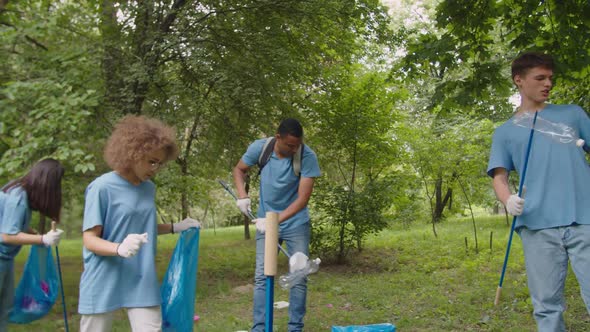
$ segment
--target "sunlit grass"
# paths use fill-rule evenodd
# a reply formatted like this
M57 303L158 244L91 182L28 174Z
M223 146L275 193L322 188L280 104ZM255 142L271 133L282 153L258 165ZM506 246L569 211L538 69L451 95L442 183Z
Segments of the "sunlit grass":
M503 217L493 218L480 217L476 221L478 236L478 253L476 249L471 219L448 220L437 226L438 238L434 237L430 224L416 224L409 228L395 226L367 239L364 250L352 254L347 265L323 265L318 273L310 277L305 331L329 331L332 325L357 325L391 322L401 331L536 331L526 284L526 277L520 239L515 234L500 305L496 307L493 302L503 261L509 229ZM215 230L203 230L201 235L196 307L196 313L202 318L195 326L196 331L216 332L248 330L251 323L253 270L254 266L254 240L243 240L243 228L236 227ZM76 313L79 276L82 269L80 240L65 240L59 247L63 266L70 331L78 331L79 317ZM570 331L588 331L590 320L579 294L579 288L571 271L567 278L566 294L568 305L566 320ZM61 300L57 302L53 311L48 317L27 326L11 325L10 331L50 331L63 330ZM164 274L176 237L168 235L159 238L158 265L160 276ZM286 331L287 310L275 310L275 331ZM129 331L127 320L121 312L116 322L115 331ZM274 301L288 301L288 292L277 287ZM279 275L286 272L287 260L280 254ZM24 251L17 260L19 270L27 257ZM490 235L493 231L492 241L490 246Z

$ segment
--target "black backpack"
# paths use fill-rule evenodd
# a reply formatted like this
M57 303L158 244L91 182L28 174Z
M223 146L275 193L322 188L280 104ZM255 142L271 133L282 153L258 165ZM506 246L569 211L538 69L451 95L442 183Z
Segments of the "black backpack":
M263 168L268 162L272 155L276 141L275 137L268 137L262 149L262 151L258 159L258 163L257 164L259 168L258 174L260 174ZM303 148L304 144L302 143L299 147L298 151L292 156L292 162L294 174L298 177L300 177L302 157L303 157Z

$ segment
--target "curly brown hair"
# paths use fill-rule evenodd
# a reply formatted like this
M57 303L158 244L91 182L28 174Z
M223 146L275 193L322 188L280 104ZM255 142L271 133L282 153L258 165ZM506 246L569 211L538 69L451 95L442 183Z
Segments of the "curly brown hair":
M175 134L175 130L171 127L156 119L150 118L143 116L127 115L120 120L115 126L113 132L108 140L104 150L104 158L107 164L114 170L126 170L131 168L134 163L144 158L146 154L157 150L164 149L166 154L166 161L175 159L178 155L179 151L176 143Z

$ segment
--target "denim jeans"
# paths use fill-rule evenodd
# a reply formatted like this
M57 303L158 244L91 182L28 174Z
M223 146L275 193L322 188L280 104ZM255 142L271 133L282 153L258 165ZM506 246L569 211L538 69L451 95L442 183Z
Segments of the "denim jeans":
M590 225L572 225L568 226L538 230L530 230L523 227L517 231L522 239L529 290L534 309L534 317L537 323L538 331L543 332L556 332L566 331L563 316L565 308L564 289L569 261L575 274L581 289L581 295L590 314Z
M256 258L253 315L253 323L252 332L261 332L265 331L265 322L266 278L264 274L264 251L265 235L258 232L256 234ZM289 295L289 315L288 332L297 332L302 331L304 325L303 321L306 310L307 280L305 279L291 288ZM294 229L285 232L279 231L279 242L285 242L287 247L287 252L291 255L296 252L301 252L309 256L310 228L310 224L307 223Z
M7 331L7 327L9 318L9 313L13 306L14 294L14 278L13 261L8 261L4 260L0 266L0 331Z

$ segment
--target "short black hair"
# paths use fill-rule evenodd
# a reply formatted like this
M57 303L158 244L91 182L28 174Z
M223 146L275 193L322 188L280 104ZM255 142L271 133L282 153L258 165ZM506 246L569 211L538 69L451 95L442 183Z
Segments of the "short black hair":
M512 70L512 80L517 75L525 75L529 70L533 68L540 67L552 70L554 69L554 62L552 56L544 53L533 51L521 53L516 59L513 60L511 68Z
M279 126L277 131L280 136L283 137L287 135L290 135L299 138L303 137L303 129L299 121L293 118L287 118L283 120L282 121Z

